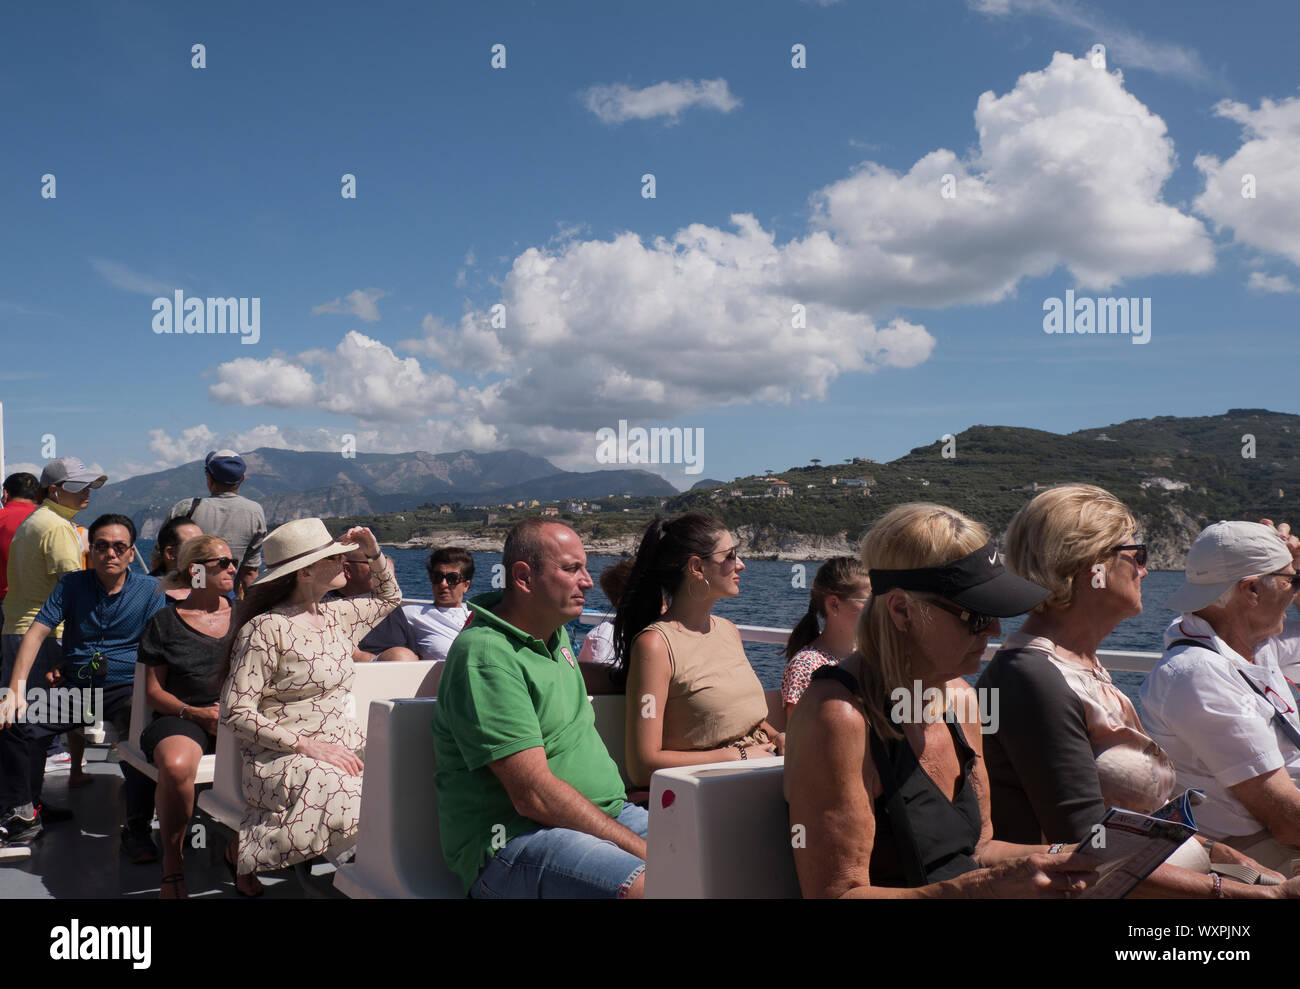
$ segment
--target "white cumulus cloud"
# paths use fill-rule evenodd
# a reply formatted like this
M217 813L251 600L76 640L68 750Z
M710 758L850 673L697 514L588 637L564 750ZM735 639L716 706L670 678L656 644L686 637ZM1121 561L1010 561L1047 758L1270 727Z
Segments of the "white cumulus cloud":
M823 399L839 375L914 366L928 359L937 343L928 328L898 308L929 309L994 302L1010 295L1021 280L1065 268L1074 287L1104 288L1153 273L1203 273L1214 266L1213 242L1202 221L1163 201L1162 188L1175 166L1174 148L1162 120L1125 89L1120 72L1093 68L1089 61L1058 52L1044 69L1024 74L1007 94L983 93L975 105L976 146L962 156L940 147L900 173L871 161L815 193L806 234L781 244L751 213L735 213L725 229L697 222L652 240L627 231L607 239L556 238L518 253L502 279L499 300L469 310L455 323L427 314L419 337L399 343L405 360L377 341L350 332L334 351L231 361L219 366L211 395L232 404L277 405L353 415L367 425L388 424L434 449L459 437L477 437L479 449L519 446L568 466L590 465L594 431L623 419L650 425L719 406ZM478 387L464 387L420 359L479 378ZM949 175L955 197L943 195Z
M367 322L377 322L381 317L376 302L387 293L378 289L357 289L340 298L312 307L311 314L351 314Z
M635 119L668 118L668 123L676 123L682 113L695 106L727 113L741 105L740 99L731 94L726 79L682 80L675 82L663 82L637 89L621 83L594 85L582 94L585 106L604 123L615 124Z
M1244 141L1235 153L1222 163L1213 155L1197 155L1194 165L1204 174L1205 189L1195 202L1195 208L1213 221L1218 229L1232 229L1234 240L1264 252L1277 254L1300 266L1300 132L1300 98L1292 97L1277 103L1265 98L1255 111L1242 103L1224 100L1216 105L1215 114L1241 124Z
M1268 275L1262 272L1256 271L1250 273L1246 286L1249 290L1267 293L1293 293L1300 290L1289 278L1283 275Z

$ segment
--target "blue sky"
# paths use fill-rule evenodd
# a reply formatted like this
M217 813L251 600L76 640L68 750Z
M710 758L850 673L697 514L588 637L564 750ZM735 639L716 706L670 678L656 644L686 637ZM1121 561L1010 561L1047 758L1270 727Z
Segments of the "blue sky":
M703 473L654 466L677 485L856 455L884 460L979 422L1065 431L1154 415L1207 415L1246 405L1295 412L1294 335L1300 294L1300 85L1293 50L1300 14L1287 2L1131 4L1028 0L925 0L904 4L782 2L312 5L112 3L6 9L0 29L0 330L7 467L41 463L43 437L119 478L187 461L219 446L337 450L348 433L361 451L523 448L574 470L596 469L597 430L619 423L704 429ZM1043 301L1071 289L1079 296L1150 298L1151 338L1044 334ZM260 337L154 333L154 300L180 289L189 297L260 298ZM356 176L356 199L340 196L343 174ZM806 45L806 68L791 67L794 44ZM491 67L494 44L505 44L505 68ZM192 44L205 45L205 68L193 68ZM655 175L655 198L643 197L643 174Z

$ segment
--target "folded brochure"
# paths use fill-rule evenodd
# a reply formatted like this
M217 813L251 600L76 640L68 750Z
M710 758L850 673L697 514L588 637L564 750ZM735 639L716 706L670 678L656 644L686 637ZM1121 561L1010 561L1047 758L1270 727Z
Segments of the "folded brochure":
M1119 899L1125 897L1197 832L1191 808L1205 799L1202 790L1190 789L1152 813L1144 814L1112 807L1076 849L1098 859L1097 871L1099 878L1077 897L1081 899Z

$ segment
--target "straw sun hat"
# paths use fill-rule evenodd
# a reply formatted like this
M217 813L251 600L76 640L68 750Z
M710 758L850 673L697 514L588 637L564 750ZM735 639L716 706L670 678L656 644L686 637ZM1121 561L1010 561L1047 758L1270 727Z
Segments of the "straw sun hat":
M254 585L267 583L285 575L298 571L326 557L345 553L358 548L357 544L334 541L323 522L318 517L292 521L278 527L265 538L261 548L267 569L254 581Z

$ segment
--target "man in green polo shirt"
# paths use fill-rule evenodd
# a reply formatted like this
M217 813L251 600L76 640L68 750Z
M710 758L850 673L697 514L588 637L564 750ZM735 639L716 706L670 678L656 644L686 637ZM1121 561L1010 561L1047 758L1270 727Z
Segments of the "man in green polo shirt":
M591 582L581 541L570 527L534 516L519 523L509 532L503 551L506 589L471 600L472 620L451 646L440 683L432 726L438 767L435 779L443 854L472 897L641 897L643 887L647 812L625 801L623 780L594 727L594 714L564 624L580 615Z

